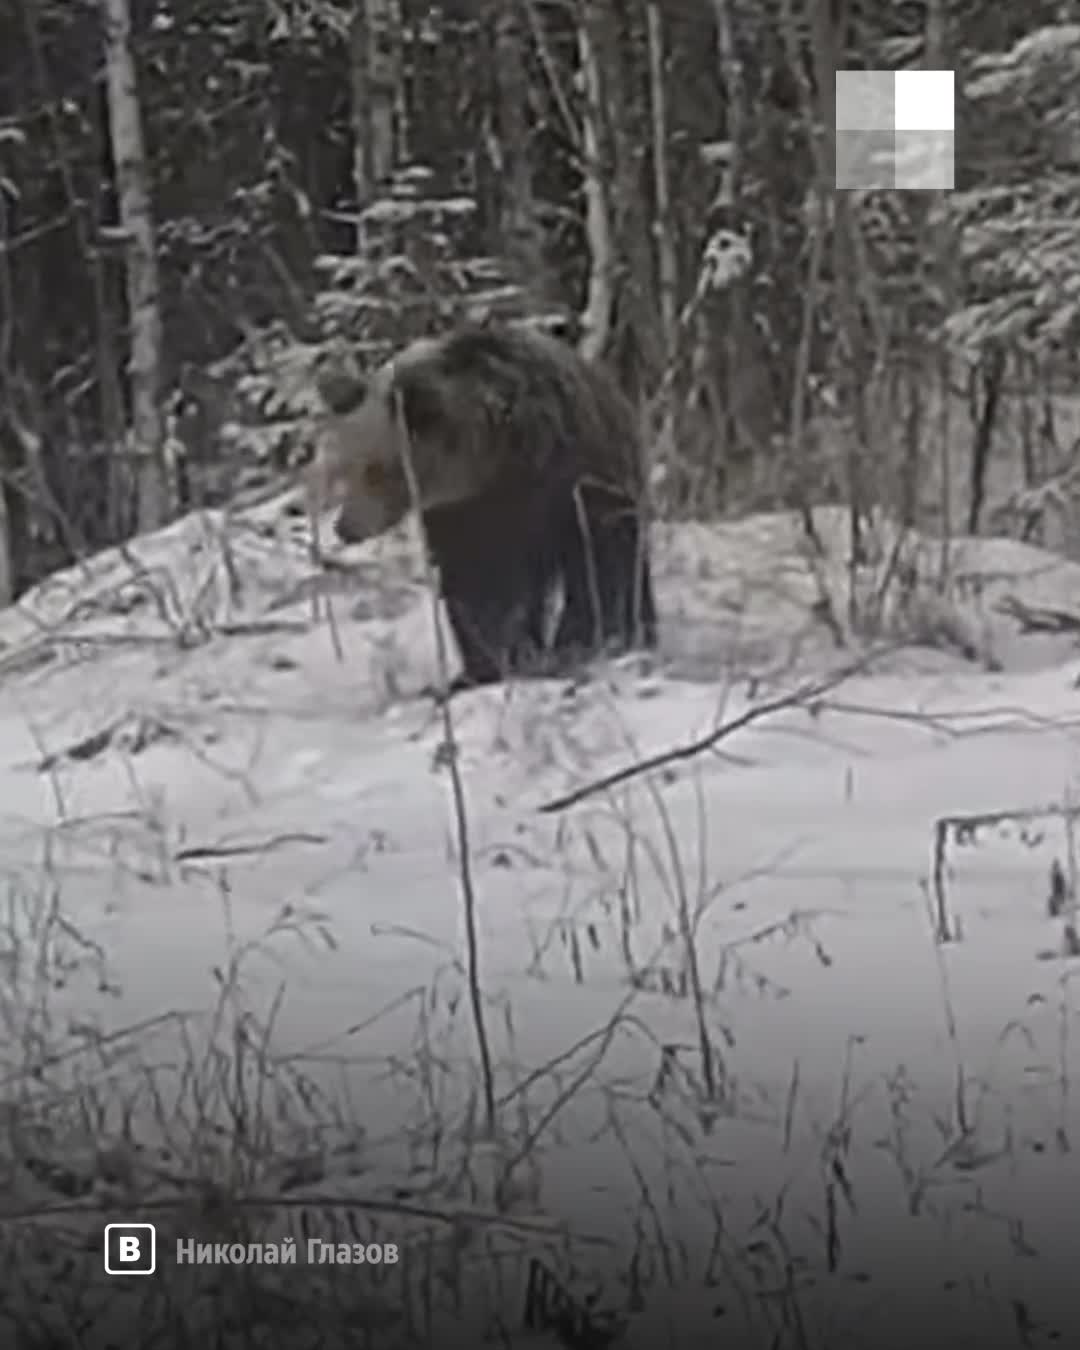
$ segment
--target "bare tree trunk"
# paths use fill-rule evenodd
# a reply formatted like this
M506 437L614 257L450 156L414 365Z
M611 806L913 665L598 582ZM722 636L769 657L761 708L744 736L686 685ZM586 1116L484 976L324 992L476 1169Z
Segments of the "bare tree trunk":
M500 196L501 234L517 274L542 294L546 292L544 259L533 188L532 162L529 143L530 121L527 108L528 80L523 51L525 34L520 5L513 0L492 0L493 41L498 121L497 153L501 156L502 188Z
M602 91L597 54L590 36L587 14L579 28L578 41L585 97L582 124L584 194L586 205L586 232L590 250L590 267L587 296L582 322L581 350L586 359L597 359L606 348L610 333L614 307L614 242L609 200L605 186L601 148L603 144L603 116ZM586 10L595 0L584 0Z
M640 153L642 136L648 134L648 118L644 106L645 87L634 61L634 53L645 49L644 37L633 25L635 9L629 0L583 0L583 22L594 64L601 157L608 181L607 196L611 229L611 262L612 321L607 354L618 371L626 392L637 402L657 378L662 365L655 298L653 251L650 239L652 211Z
M737 206L740 186L744 138L744 96L742 64L737 51L734 38L734 23L729 0L711 0L716 28L717 53L725 96L725 106L729 152L724 183L720 196L721 203L731 211Z
M60 103L47 72L36 0L24 0L23 14L31 65L45 105L49 108L49 139L71 214L74 235L87 267L93 292L95 312L95 351L99 385L98 394L109 476L107 537L115 542L131 529L129 469L124 460L124 403L118 365L115 326L108 298L105 257L101 245L101 232L105 222L102 209L102 183L94 174L88 213L78 187L72 153L66 141L65 120L59 111ZM109 133L100 104L95 98L91 128L97 160L103 163L102 146ZM66 520L62 524L70 548L73 534L82 542L83 529ZM45 509L44 503L37 503L37 509Z
M0 484L0 608L10 605L15 600L15 550L10 527L6 493Z
M128 467L123 456L125 414L123 392L116 356L118 346L114 314L110 306L106 282L105 263L101 247L86 250L97 315L96 361L99 385L99 399L109 474L108 499L108 536L111 542L125 537L131 528L131 487ZM104 162L103 147L109 134L101 101L95 98L95 115L92 122L95 146L100 162ZM102 180L95 175L91 198L95 237L99 239L105 220Z
M844 405L853 422L847 465L851 551L849 562L849 621L857 622L857 567L864 559L864 521L869 504L866 479L872 451L868 402L872 365L863 327L858 286L860 260L858 226L851 207L850 194L842 191L834 194L833 235L833 267L839 332L842 340L838 383L844 391ZM823 158L829 181L835 182L835 72L847 15L844 2L835 8L829 0L814 0L810 33L819 102L818 114L821 128Z
M398 0L360 0L360 6L366 10L368 111L367 115L368 155L366 168L370 187L378 187L392 175L398 157L397 110L399 103L401 79L400 43L402 22Z
M913 325L909 325L905 343L907 357L902 378L905 403L903 414L904 437L900 473L899 498L901 525L906 529L914 528L918 524L920 476L925 394L924 382L925 374L923 363L919 360L913 342Z
M10 263L10 233L8 221L8 201L9 183L0 180L0 401L0 513L0 608L10 605L15 597L16 552L18 545L12 533L12 524L8 509L8 476L19 464L7 452L8 439L4 405L10 396L8 392L13 373L14 321L14 289Z
M947 341L943 334L938 358L940 401L939 431L940 479L942 518L942 533L939 584L947 584L951 571L951 537L954 525L951 442L951 402L952 370ZM952 313L956 279L952 261L952 243L949 226L943 209L945 193L934 193L938 222L933 239L933 263L943 316ZM954 63L946 59L946 12L943 0L928 0L926 15L924 64L927 69L946 68Z
M1036 464L1033 406L1036 373L1035 364L1031 357L1021 354L1016 357L1019 368L1020 397L1019 416L1019 434L1021 446L1021 461L1023 469L1023 483L1025 488L1034 487L1038 479Z
M750 329L745 281L738 281L724 292L708 327L710 344L715 345L718 327L723 354L724 394L724 433L722 443L729 457L753 454L752 469L760 473L763 459L768 460L773 424L758 390L760 382L760 357L755 358L756 336ZM741 198L746 120L744 71L735 40L735 21L730 0L712 0L718 68L724 100L725 139L727 148L722 180L713 207L726 229L741 229L743 216Z
M655 201L654 232L657 260L658 292L664 372L662 386L664 390L657 441L653 453L653 463L667 470L673 458L675 444L674 373L678 352L678 263L672 231L668 146L665 43L661 11L655 0L649 0L647 10L650 100L652 120L652 158Z
M359 256L366 256L368 242L363 213L371 194L371 143L369 113L370 107L368 69L368 30L365 0L355 0L349 35L349 51L351 98L350 112L353 138L352 154L353 182L357 210L356 229L356 251Z
M973 437L970 470L970 494L967 533L975 536L979 531L986 494L986 480L994 434L996 429L1006 368L1005 350L996 344L982 355L975 376L981 399L978 410Z
M678 265L672 234L667 135L667 105L665 81L666 56L661 11L655 0L649 0L647 11L649 44L650 95L652 118L652 149L655 202L655 228L659 281L659 301L665 364L671 364L675 355L678 297Z
M358 256L367 256L373 244L363 218L366 208L389 181L398 162L404 117L401 95L400 13L399 0L354 0L349 39L353 180L357 208L356 249ZM378 231L380 242L398 247L395 229Z
M137 462L138 528L143 531L160 528L169 514L169 494L164 463L164 427L161 405L162 326L154 223L135 68L131 47L131 27L128 0L100 0L105 32L105 58L110 127L121 228L125 235L127 292L131 334L130 374L132 397L132 439Z

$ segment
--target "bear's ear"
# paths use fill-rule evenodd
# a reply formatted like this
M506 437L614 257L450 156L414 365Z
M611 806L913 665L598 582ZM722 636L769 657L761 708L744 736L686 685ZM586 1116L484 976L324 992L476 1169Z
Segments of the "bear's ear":
M359 406L367 396L368 384L363 378L343 370L329 367L316 373L315 381L317 392L330 413L340 416L347 414Z

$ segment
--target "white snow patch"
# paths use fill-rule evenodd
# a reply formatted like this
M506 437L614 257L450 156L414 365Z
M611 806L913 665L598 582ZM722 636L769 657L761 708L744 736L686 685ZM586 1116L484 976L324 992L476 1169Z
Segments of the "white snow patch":
M686 1244L674 1291L655 1280L631 1332L643 1345L673 1309L688 1344L695 1330L744 1328L739 1292L782 1283L771 1233L782 1231L801 1273L799 1303L813 1345L910 1339L914 1306L943 1343L994 1345L1017 1300L1050 1325L1064 1325L1075 1229L1077 1024L1060 921L1046 917L1050 863L1070 867L1071 835L1060 817L989 832L950 852L947 907L961 940L935 945L928 880L935 818L1072 800L1080 716L1069 637L1025 639L993 603L1002 593L1065 609L1080 592L1080 569L1008 540L963 543L972 601L1001 671L911 647L804 706L783 710L699 755L553 815L537 812L543 802L640 757L687 743L838 659L809 609L816 597L790 520L769 516L730 527L663 527L656 538L664 649L656 662L626 661L573 688L557 681L474 692L452 706L468 808L486 1009L500 1096L539 1072L503 1113L512 1143L564 1102L528 1153L532 1210L625 1245L645 1226L651 1263L664 1239ZM477 1086L477 1054L462 974L462 908L442 724L418 693L436 674L430 603L421 588L415 533L357 552L357 573L333 600L344 660L338 661L326 617L311 618L311 575L299 536L251 517L189 520L135 546L143 581L119 553L57 579L0 618L0 842L14 933L42 932L45 909L73 926L56 939L75 964L50 989L10 937L7 1079L38 1053L68 1049L175 1010L210 1015L230 953L239 963L246 1006L264 1014L277 997L272 1047L340 1104L348 1093L374 1177L437 1174L430 1143L437 1112L453 1152ZM703 1101L700 1038L676 933L679 895L697 916L696 954L716 1061L716 1101ZM333 951L296 940L308 914L333 934ZM144 1053L176 1055L175 1029L161 1027ZM765 1341L770 1305L756 1305L750 1320ZM838 1244L830 1267L829 1204Z

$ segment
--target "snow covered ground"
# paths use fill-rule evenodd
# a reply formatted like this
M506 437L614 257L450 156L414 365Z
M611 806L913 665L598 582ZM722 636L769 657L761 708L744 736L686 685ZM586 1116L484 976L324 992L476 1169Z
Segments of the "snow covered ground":
M297 539L267 513L236 521L194 519L56 580L0 618L0 858L7 890L4 1083L8 1101L94 1099L97 1161L124 1118L171 1123L171 1161L138 1183L150 1187L193 1166L183 1143L228 1096L199 1101L192 1064L212 1045L236 1067L235 1093L258 1099L267 1156L245 1176L263 1194L300 1168L311 1190L491 1209L494 1165L520 1156L505 1209L522 1227L568 1225L583 1242L572 1263L617 1283L631 1265L644 1290L629 1335L651 1343L768 1343L780 1326L793 1345L902 1344L931 1331L956 1344L1037 1344L1075 1329L1070 1280L1076 1262L1080 1047L1066 914L1048 917L1052 864L1072 875L1071 828L1061 810L949 839L944 899L953 942L935 942L934 825L940 817L1069 805L1075 792L1080 709L1072 638L1022 634L999 602L1011 594L1030 606L1080 608L1080 568L1008 540L967 542L953 563L966 577L945 632L961 627L981 661L910 644L830 687L840 657L810 610L815 594L790 521L778 516L722 527L666 527L657 543L664 652L650 670L634 659L576 686L549 682L470 693L451 709L466 797L484 1005L503 1135L497 1149L475 1145L485 1103L467 982L457 833L442 721L419 691L434 677L433 617L409 538L358 551L327 616L312 600L311 568ZM550 813L537 808L610 771L705 736L755 705L816 685L817 691L681 760ZM41 1169L17 1175L18 1204L41 1203ZM694 916L695 998L679 909ZM74 1136L52 1146L74 1167ZM702 1037L713 1044L710 1094Z

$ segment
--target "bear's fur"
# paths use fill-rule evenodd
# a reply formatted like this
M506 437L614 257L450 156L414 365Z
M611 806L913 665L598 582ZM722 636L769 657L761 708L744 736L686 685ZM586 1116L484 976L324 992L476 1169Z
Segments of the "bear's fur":
M639 513L644 479L641 449L634 412L611 377L559 340L518 325L469 323L440 338L417 341L373 377L366 388L346 381L322 388L331 415L320 453L321 477L340 505L335 528L343 542L358 543L394 527L407 513L413 501L406 461L411 465L428 549L440 573L441 589L468 683L484 683L606 650L656 645L656 617L646 540ZM551 643L544 632L553 594L561 581L564 605Z

